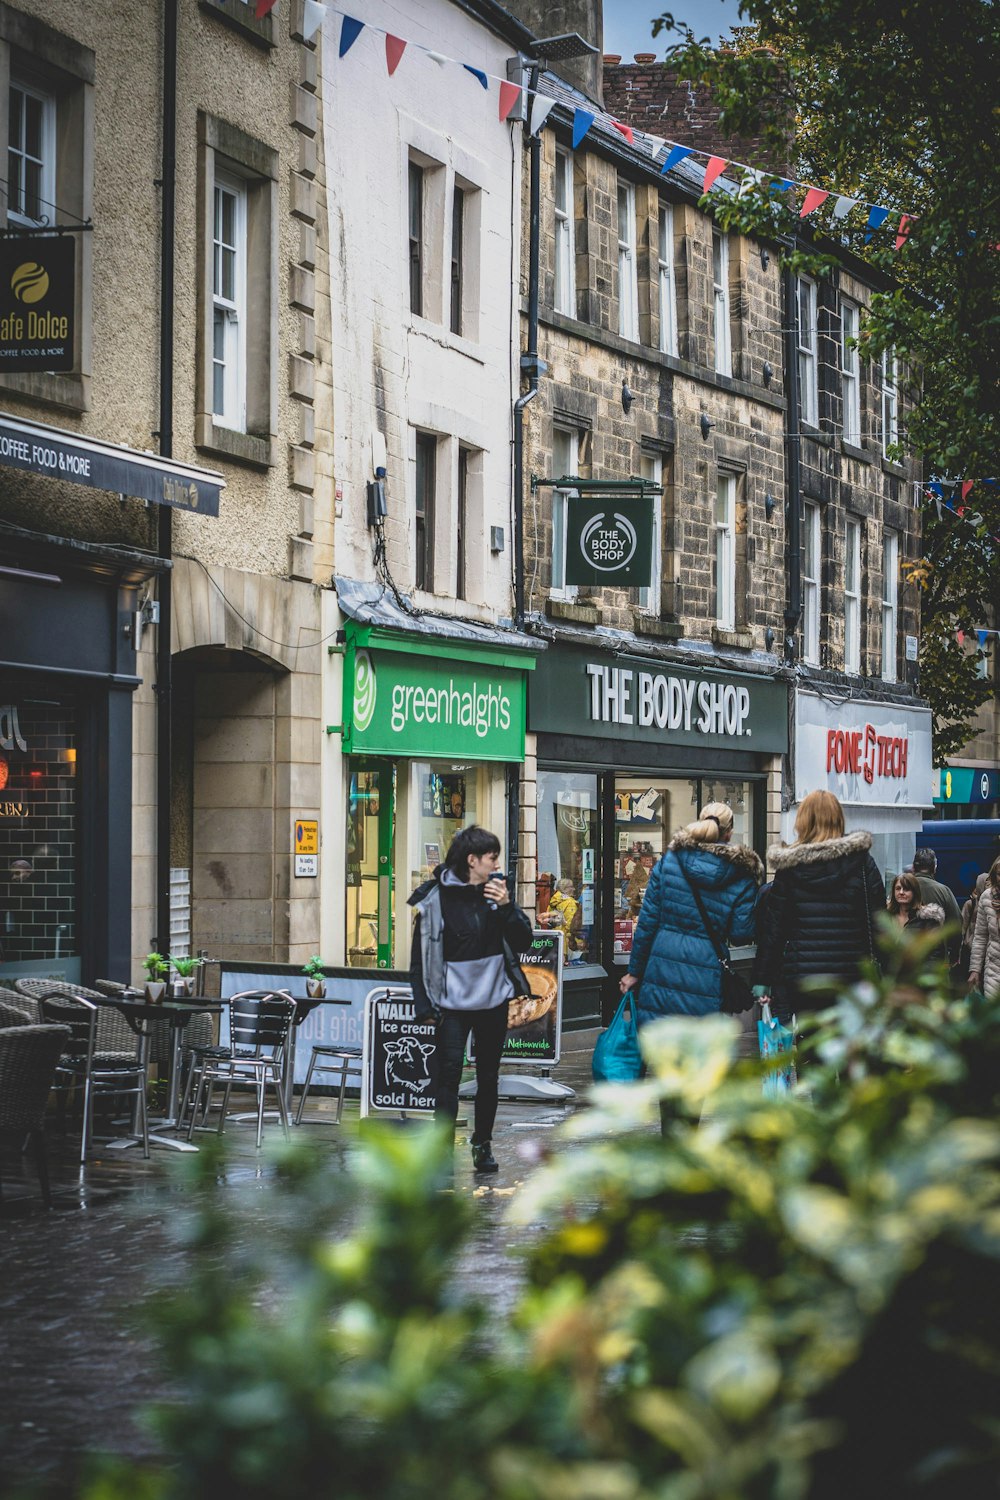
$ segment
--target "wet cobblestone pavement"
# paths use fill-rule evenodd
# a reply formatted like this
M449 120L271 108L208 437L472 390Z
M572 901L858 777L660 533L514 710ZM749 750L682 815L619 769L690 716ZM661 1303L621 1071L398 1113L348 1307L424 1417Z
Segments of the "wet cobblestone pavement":
M145 1298L156 1297L165 1266L183 1255L167 1229L185 1194L168 1169L175 1153L154 1148L148 1164L137 1150L102 1154L80 1175L73 1136L49 1143L54 1208L44 1211L32 1166L24 1165L9 1141L3 1147L3 1204L0 1213L0 1496L8 1496L26 1481L71 1480L85 1452L101 1451L131 1458L152 1457L159 1451L137 1418L146 1404L172 1395L137 1315ZM455 1190L471 1195L476 1206L474 1229L459 1265L459 1278L472 1287L487 1281L500 1290L494 1308L501 1318L515 1300L521 1279L509 1252L528 1245L540 1230L509 1226L504 1210L532 1168L527 1144L548 1141L588 1086L590 1051L565 1053L555 1077L578 1091L574 1105L501 1104L493 1144L501 1169L494 1179L475 1179L466 1145L456 1148ZM249 1196L233 1191L249 1236L266 1233L269 1212L268 1167L255 1151L252 1126L227 1129L231 1154L226 1180L232 1187L257 1188ZM330 1171L342 1171L358 1131L357 1105L346 1111L342 1129L324 1123L302 1127L330 1154ZM318 1117L333 1104L310 1098L308 1117Z

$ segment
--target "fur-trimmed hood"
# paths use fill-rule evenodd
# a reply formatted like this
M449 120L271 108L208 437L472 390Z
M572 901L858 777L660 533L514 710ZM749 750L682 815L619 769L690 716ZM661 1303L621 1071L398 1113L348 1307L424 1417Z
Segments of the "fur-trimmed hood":
M777 845L768 850L768 863L775 871L828 862L853 854L863 854L870 850L872 843L872 836L868 831L858 830L843 837L810 844Z
M939 904L934 902L929 902L914 908L910 919L934 925L943 925L946 919L946 914L943 907Z
M673 851L685 850L712 855L729 862L742 873L749 876L759 885L764 877L764 867L758 855L752 849L735 843L717 842L706 843L695 839L682 829L675 834L667 847Z

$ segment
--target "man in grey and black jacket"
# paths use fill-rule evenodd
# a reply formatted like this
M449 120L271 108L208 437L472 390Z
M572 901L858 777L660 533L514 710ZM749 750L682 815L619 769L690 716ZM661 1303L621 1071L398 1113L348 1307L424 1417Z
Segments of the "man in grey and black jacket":
M498 1101L498 1073L506 1035L509 999L530 992L515 955L526 951L532 940L531 922L511 898L503 877L498 874L500 843L493 833L474 825L456 834L442 863L408 900L416 908L410 974L417 1016L433 1013L437 1022L439 1060L436 1117L454 1123L458 1110L458 1095L465 1047L470 1030L474 1036L477 1086L472 1147L473 1167L478 1172L496 1172L499 1167L492 1153L491 1139Z

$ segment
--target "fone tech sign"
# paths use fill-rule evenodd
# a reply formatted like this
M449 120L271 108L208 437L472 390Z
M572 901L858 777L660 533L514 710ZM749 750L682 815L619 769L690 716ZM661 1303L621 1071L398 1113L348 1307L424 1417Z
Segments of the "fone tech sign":
M647 587L651 584L654 517L654 503L651 497L627 499L587 496L570 496L567 501L566 580L569 585Z

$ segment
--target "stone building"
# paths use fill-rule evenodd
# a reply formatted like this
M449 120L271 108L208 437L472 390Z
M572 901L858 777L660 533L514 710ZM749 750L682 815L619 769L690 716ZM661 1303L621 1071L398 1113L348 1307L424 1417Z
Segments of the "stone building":
M872 827L880 863L897 870L908 860L930 790L929 714L915 696L916 599L899 570L918 548L917 468L896 462L892 445L906 416L891 357L878 371L860 363L849 342L878 279L847 254L824 282L783 272L779 245L726 233L699 204L705 162L690 157L664 175L664 137L695 145L669 115L628 119L628 90L612 88L614 61L605 58L604 91L617 102L618 115L549 71L538 86L554 103L541 135L537 394L524 411L525 611L527 629L549 643L529 686L529 754L522 790L521 888L543 910L558 879L572 880L584 920L571 942L567 1013L583 1019L606 1007L627 954L645 877L673 830L712 798L734 805L738 837L760 849L790 833L795 806L807 790L826 785L844 801L850 825ZM615 588L573 581L583 498L609 528L617 483L635 476L660 488L653 509L653 564L647 585ZM522 244L522 340L532 369L531 226L526 211ZM578 110L595 119L574 150L572 135ZM799 554L789 544L793 509L798 514ZM789 421L789 366L799 391Z
M52 292L73 302L69 348L54 370L5 343L0 376L0 488L3 774L12 811L0 821L0 878L7 892L0 972L139 978L138 958L150 948L206 948L213 958L297 960L317 948L320 882L291 879L293 819L319 817L323 627L314 542L332 522L332 494L316 483L316 368L329 358L329 304L316 294L323 146L319 125L316 45L302 42L303 0L281 5L261 20L243 0L170 0L162 7L25 2L0 6L0 115L5 133L5 306L13 296L10 258L53 262ZM31 875L12 890L12 860L28 860Z

